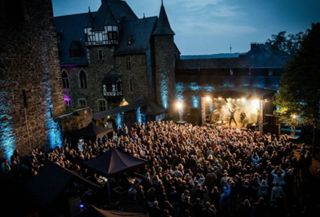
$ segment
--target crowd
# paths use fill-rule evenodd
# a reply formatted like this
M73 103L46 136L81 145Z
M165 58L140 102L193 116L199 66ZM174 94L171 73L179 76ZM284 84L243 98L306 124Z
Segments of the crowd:
M301 176L302 171L308 171L312 159L309 151L303 147L295 154L296 145L292 143L286 135L277 136L269 134L261 134L255 131L219 127L211 125L203 126L194 126L190 124L178 124L170 121L166 122L149 122L140 126L136 125L129 130L126 126L114 137L100 139L94 142L86 141L79 149L77 146L73 147L69 144L47 153L38 148L33 149L30 162L33 175L37 175L38 171L47 159L61 166L75 171L80 175L98 181L99 175L91 172L82 166L81 161L94 158L110 148L119 148L133 156L147 160L145 167L139 170L141 181L130 183L124 186L112 186L114 189L113 193L115 198L119 187L123 189L129 199L148 209L150 217L191 217L196 216L211 217L218 216L225 217L229 216L250 217L281 216L288 216L289 210L294 202L296 191L295 179ZM16 152L13 160L18 161L19 156Z

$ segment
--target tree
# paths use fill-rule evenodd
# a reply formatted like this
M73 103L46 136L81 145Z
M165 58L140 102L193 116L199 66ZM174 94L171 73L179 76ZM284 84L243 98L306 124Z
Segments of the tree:
M296 34L291 34L287 35L285 30L276 34L272 35L270 39L267 40L265 44L271 48L275 53L280 53L278 52L284 53L290 56L294 56L301 46L301 43L304 36L304 32L300 32Z
M298 115L300 124L311 125L314 127L319 127L320 90L320 23L316 23L303 35L301 43L298 47L297 51L294 52L294 55L285 68L281 80L281 85L279 91L276 95L275 104L280 108L277 112L281 120L292 125L292 115L294 114ZM279 37L283 37L281 33Z

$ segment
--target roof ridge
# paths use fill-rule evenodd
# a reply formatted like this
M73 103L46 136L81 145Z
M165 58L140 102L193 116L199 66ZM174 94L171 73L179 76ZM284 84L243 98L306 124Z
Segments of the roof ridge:
M84 13L71 14L56 16L53 17L55 18L62 18L74 16L83 15L85 15L89 12L82 12ZM93 13L97 13L95 12L90 12Z

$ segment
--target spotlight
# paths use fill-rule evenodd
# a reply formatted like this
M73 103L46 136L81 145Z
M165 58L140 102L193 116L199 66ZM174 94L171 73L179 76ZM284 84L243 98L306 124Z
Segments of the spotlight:
M297 115L295 114L293 114L291 115L292 119L297 119Z
M246 101L246 98L242 97L244 98L241 98L241 101L244 102Z
M182 101L178 101L177 100L176 105L177 110L181 111L183 108L183 102Z
M212 101L212 100L210 96L208 95L204 97L206 98L205 99L207 103L213 102Z
M257 110L260 108L260 100L258 99L253 99L251 103L254 109Z
M221 102L222 98L223 97L218 97L218 101L219 99Z

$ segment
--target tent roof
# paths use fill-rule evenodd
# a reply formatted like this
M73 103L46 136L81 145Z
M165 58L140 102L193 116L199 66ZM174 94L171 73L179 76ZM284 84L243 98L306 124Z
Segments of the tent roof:
M101 189L101 187L80 176L74 172L64 168L54 163L48 161L41 169L37 176L32 177L31 181L27 185L27 190L35 201L36 203L45 207L49 206L54 203L56 199L63 194L63 193L69 185L71 183L76 180L80 181L95 189Z
M84 166L85 165L93 170L94 170L105 176L109 176L129 169L135 167L142 165L146 163L146 161L141 159L136 158L118 149L109 149L108 151L97 157L93 159L84 162Z
M136 213L119 211L105 210L98 208L94 206L89 206L86 210L79 214L77 217L147 217L148 215L149 214L141 213Z
M98 137L98 138L103 136L112 131L114 130L112 129L107 128L96 126L97 125L93 122L92 121L89 125L84 128L81 129L73 132L73 135L86 137Z
M27 190L32 196L35 200L35 202L41 204L39 205L47 206L53 203L63 192L72 179L72 174L60 167L60 166L50 162L47 162L41 169L38 175L33 177L27 188Z
M165 113L165 108L164 110L161 106L154 102L142 96L143 97L140 97L135 101L126 106L118 107L108 110L101 112L96 113L93 115L94 119L99 119L107 117L109 115L113 115L124 112L132 111L138 108L139 107L146 107L146 114L149 115L158 115L164 113Z

